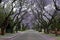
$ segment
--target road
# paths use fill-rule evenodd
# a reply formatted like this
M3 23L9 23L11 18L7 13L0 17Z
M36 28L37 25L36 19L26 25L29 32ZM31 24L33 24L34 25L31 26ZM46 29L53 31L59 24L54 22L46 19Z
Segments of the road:
M44 34L42 34L36 31L31 30L24 32L22 32L24 33L20 35L19 33L15 38L9 39L12 40L55 40L55 38L48 36Z

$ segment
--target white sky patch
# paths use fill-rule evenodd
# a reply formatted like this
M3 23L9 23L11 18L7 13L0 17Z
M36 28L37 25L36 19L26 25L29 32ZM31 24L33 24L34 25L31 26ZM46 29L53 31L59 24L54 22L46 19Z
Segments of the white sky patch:
M22 16L20 15L17 17L20 18Z
M5 4L4 8L8 7L7 6L7 4Z
M15 3L13 3L13 8L15 5Z
M3 3L5 2L1 2L1 5L5 4Z
M15 8L14 7L13 12L15 12L17 8Z
M44 7L46 11L49 11L55 9L54 5L52 4L50 4Z
M34 6L35 7L36 7L35 3Z
M31 8L29 8L28 11L31 11Z
M44 7L46 11L49 11L50 9L50 5L48 5Z
M43 11L43 15L45 13L44 9Z
M4 3L5 2L1 2L1 7L3 7Z

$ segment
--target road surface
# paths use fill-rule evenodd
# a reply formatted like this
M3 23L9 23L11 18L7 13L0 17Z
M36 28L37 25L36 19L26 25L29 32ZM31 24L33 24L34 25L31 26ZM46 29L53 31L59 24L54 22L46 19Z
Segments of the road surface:
M19 33L15 38L9 39L12 40L55 40L55 38L48 36L44 34L42 34L36 31L30 30L25 32L24 32L20 35Z

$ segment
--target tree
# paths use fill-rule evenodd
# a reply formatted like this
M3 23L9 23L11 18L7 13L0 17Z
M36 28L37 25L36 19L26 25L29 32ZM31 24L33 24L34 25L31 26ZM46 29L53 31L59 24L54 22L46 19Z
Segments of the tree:
M12 4L12 8L11 10L5 18L2 24L1 25L1 35L4 35L4 32L7 26L8 26L9 18L12 14L13 8L14 8L13 5ZM14 4L12 3L16 1L14 1L11 3ZM3 7L3 9L4 9L4 8ZM5 13L6 15L6 12Z

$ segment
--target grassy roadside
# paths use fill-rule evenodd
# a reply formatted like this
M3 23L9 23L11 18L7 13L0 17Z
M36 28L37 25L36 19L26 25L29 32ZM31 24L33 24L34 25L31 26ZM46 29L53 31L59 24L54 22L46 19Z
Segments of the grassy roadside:
M0 35L0 38L8 38L13 36L17 34L15 33L10 34L12 33L7 33L4 35Z
M56 34L53 34L49 33L51 34L46 34L46 35L56 38L58 40L60 40L60 35L56 36L54 35ZM44 30L41 32L39 33L44 34Z
M56 34L48 34L48 36L54 37L58 40L60 40L60 35L56 36L54 35Z

